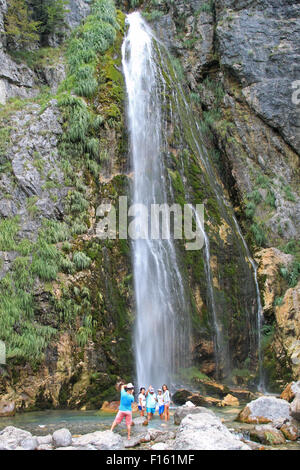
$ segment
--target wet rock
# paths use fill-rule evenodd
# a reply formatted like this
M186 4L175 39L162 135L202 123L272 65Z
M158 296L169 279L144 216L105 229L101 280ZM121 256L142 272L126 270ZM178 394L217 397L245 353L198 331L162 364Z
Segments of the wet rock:
M249 441L245 439L240 439L249 447L250 447L251 450L265 450L265 447L260 444L257 443L252 441Z
M298 439L299 435L299 431L297 427L293 424L288 422L288 423L283 424L280 429L280 430L286 439L291 441L295 441Z
M257 426L253 429L250 432L250 438L255 441L260 442L263 444L270 445L277 445L284 444L285 442L285 438L282 432L274 427L269 425L264 425L260 426Z
M231 394L239 400L242 401L247 401L255 399L255 394L249 390L237 388L230 388L230 394Z
M263 396L247 404L245 408L239 413L237 420L245 423L262 424L281 421L288 420L290 415L290 405L284 400L279 399L271 396Z
M75 447L83 447L88 445L92 445L99 450L120 450L124 449L124 445L123 438L119 434L108 431L95 431L97 432L87 434L77 438L73 438L72 445Z
M225 396L221 403L222 406L239 406L239 400L237 398L230 394L229 394Z
M186 402L188 398L191 394L191 392L185 389L178 389L172 396L172 401L177 405L182 405Z
M199 380L197 383L202 385L203 388L204 386L205 394L205 395L209 395L209 396L222 398L226 396L229 392L229 387L225 386L227 385L220 384L216 382Z
M64 428L54 432L52 437L54 446L57 447L67 447L71 445L72 443L72 436L69 430L65 428Z
M222 402L221 400L213 397L204 396L200 394L194 394L190 396L189 395L188 400L191 402L196 406L209 406L207 407L214 406L221 406Z
M174 424L179 425L184 418L188 415L192 415L202 413L206 413L210 414L214 416L213 412L203 407L193 406L194 407L188 406L181 406L176 409L174 415Z
M0 404L0 417L7 417L14 416L16 411L15 402L13 401L1 401Z
M247 450L251 449L230 432L213 413L208 413L206 409L206 412L200 413L193 415L187 415L182 421L179 429L177 433L173 448L175 450Z

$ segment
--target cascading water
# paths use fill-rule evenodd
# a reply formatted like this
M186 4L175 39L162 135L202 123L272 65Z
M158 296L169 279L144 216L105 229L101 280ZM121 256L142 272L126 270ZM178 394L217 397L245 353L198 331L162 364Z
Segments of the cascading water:
M133 239L133 262L136 310L135 347L137 381L139 386L146 385L160 386L165 382L169 382L178 370L185 365L189 347L189 315L185 299L184 284L179 271L175 246L173 240L153 239L145 234L145 239ZM132 13L127 18L129 29L122 48L124 74L128 98L128 119L130 135L131 153L134 176L133 181L132 200L133 204L143 204L150 211L150 205L168 203L168 182L162 157L163 145L162 134L163 130L161 100L163 83L160 79L160 74L155 61L152 32L143 20L139 13ZM141 230L147 231L148 227L144 226Z
M235 258L239 279L243 279L238 288L239 292L234 305L229 305L228 296L232 289L232 284L228 284L228 274L213 272L211 264L216 262L216 244L211 223L203 225L194 211L195 221L204 238L203 260L205 273L206 303L211 323L215 349L216 377L230 377L230 371L236 362L243 363L235 351L240 348L243 361L250 360L253 369L258 359L260 377L262 377L260 336L261 318L261 305L256 272L256 267L236 220L232 208L228 202L217 179L206 149L203 145L203 139L199 125L193 116L190 106L164 47L156 38L139 13L132 13L127 18L129 27L122 49L124 74L128 98L127 109L133 174L132 203L146 207L149 214L151 204L174 203L174 182L172 178L174 153L170 148L170 135L176 127L176 149L188 148L191 156L187 162L182 158L179 151L175 150L177 168L183 183L185 203L193 206L204 201L194 196L186 171L195 161L201 170L197 186L201 186L206 199L211 198L218 207L219 219L212 224L226 224L230 233L229 263ZM196 303L191 298L191 289L186 284L186 275L181 276L182 254L173 240L153 240L147 233L147 221L140 229L145 238L133 240L133 262L136 308L135 347L137 381L139 385L159 385L163 382L173 380L177 372L188 364L190 350L194 345L188 344L193 337L190 332L191 305ZM224 255L218 252L218 270L227 266ZM232 317L226 317L225 308L231 312ZM239 327L233 326L239 317ZM232 333L236 342L230 343Z

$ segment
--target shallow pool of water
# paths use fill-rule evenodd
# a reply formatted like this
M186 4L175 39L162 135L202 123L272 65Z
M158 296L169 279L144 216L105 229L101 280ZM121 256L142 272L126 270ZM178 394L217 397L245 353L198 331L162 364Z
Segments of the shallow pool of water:
M46 435L64 427L69 429L72 435L84 434L96 431L103 431L109 429L114 419L116 413L110 413L98 411L49 410L49 411L30 412L26 413L18 414L14 417L8 418L0 418L0 431L7 426L14 426L28 431L35 435ZM171 417L169 423L162 422L158 416L155 416L151 422L151 427L171 430L176 427L173 423L173 417ZM124 423L115 430L121 434L125 433L125 425ZM139 432L145 428L137 427L133 427L132 434ZM138 417L138 414L134 414L133 418Z
M10 418L0 418L0 431L7 426L14 426L28 431L35 435L43 435L52 434L55 430L63 428L68 428L73 435L80 435L96 431L109 430L116 413L110 413L98 411L54 410L45 411L22 413ZM226 407L222 408L218 407L210 408L223 422L230 430L247 439L249 435L250 428L254 426L234 421L242 407ZM171 412L170 422L166 423L161 421L157 414L155 415L149 426L165 430L175 430L179 428L173 424L174 408ZM283 445L273 447L273 449L280 450L300 450L300 441L296 442L288 442ZM144 426L134 426L132 430L132 436L145 430ZM125 422L115 430L125 437L126 433ZM271 447L263 446L267 449L271 449ZM135 418L139 414L134 414Z

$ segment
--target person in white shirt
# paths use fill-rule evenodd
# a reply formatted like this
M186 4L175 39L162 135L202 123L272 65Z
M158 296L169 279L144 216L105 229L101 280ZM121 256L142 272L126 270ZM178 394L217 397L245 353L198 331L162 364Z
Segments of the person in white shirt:
M146 398L145 394L146 390L145 387L141 387L140 390L140 392L138 396L138 408L140 412L140 416L144 416L144 412L146 408Z
M162 389L158 389L157 400L159 408L158 410L161 420L163 420L164 414L164 399L162 391Z
M170 398L170 394L168 388L166 384L165 383L162 387L163 393L164 413L165 422L169 420L169 414Z

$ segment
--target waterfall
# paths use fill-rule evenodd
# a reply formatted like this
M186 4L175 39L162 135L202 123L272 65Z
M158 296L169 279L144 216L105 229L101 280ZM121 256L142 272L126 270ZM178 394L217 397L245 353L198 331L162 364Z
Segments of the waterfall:
M194 210L194 219L204 238L204 248L202 252L205 278L200 286L202 299L204 298L210 322L210 328L196 326L201 341L202 335L213 339L215 352L216 376L230 378L230 371L237 366L243 368L243 361L250 359L252 371L259 364L260 383L262 384L261 330L262 312L257 276L257 269L237 222L232 208L223 191L205 146L200 126L193 115L189 101L183 90L167 51L154 35L139 13L133 13L127 16L128 30L122 46L123 67L128 101L127 108L131 162L133 170L132 201L135 205L135 215L145 207L150 210L151 204L174 203L176 191L174 185L174 158L176 158L175 169L179 172L184 190L181 201L193 208L196 204L204 202L197 194L198 187L205 200L212 200L219 214L217 219L208 212L210 220L204 226ZM195 302L194 295L188 283L188 274L183 269L185 253L173 239L149 239L147 219L140 231L140 238L132 241L136 317L134 337L137 382L139 386L151 383L156 386L173 381L182 368L187 368L193 347L190 322L200 322L193 315ZM220 247L216 245L215 230L219 230L221 224L228 226L230 242L227 258L235 260L237 272L236 281L238 285L234 304L229 305L230 294L233 287L224 270L226 264ZM196 165L200 172L195 195L189 180L191 165ZM169 144L176 128L176 142ZM182 157L182 152L188 148L189 157ZM241 351L242 358L237 356L237 351ZM176 154L171 148L174 144Z
M136 311L136 321L134 339L137 381L139 386L147 385L160 386L165 382L170 383L179 369L185 366L189 353L189 314L184 289L184 283L179 270L175 244L173 240L153 239L147 235L147 223L140 230L144 238L132 240L133 264ZM132 204L142 205L150 210L151 204L167 204L170 188L163 159L164 141L163 136L164 128L161 97L163 93L164 82L159 68L156 63L156 56L153 43L153 34L138 12L127 16L128 31L122 47L123 67L128 100L127 113L130 136L130 149L133 172Z

